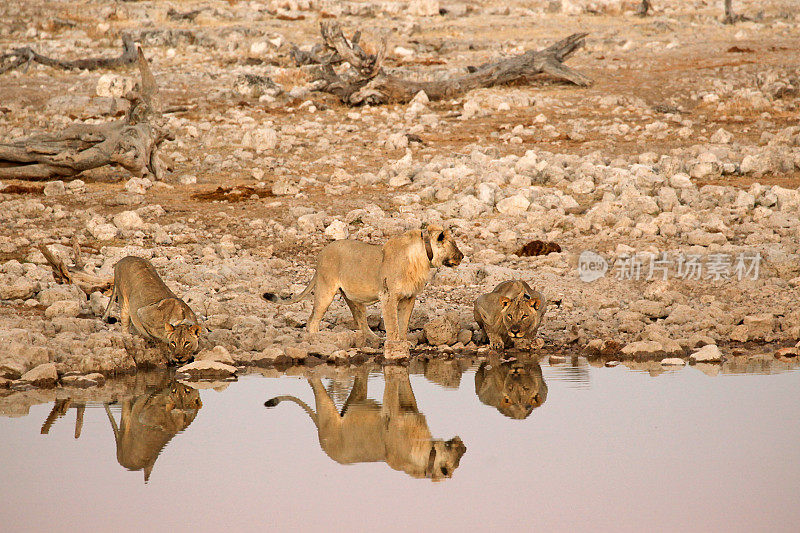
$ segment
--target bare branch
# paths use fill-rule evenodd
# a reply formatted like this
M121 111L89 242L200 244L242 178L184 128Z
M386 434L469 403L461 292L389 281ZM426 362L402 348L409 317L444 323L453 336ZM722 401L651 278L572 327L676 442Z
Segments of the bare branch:
M523 54L480 65L464 75L437 81L419 82L403 79L385 72L382 68L387 46L384 38L375 54L367 54L359 44L360 33L356 33L350 41L346 39L339 25L334 23L322 23L320 27L323 44L331 53L327 62L321 63L316 73L315 90L336 94L348 105L377 104L392 102L409 102L421 89L432 100L454 97L474 89L504 84L544 73L580 86L587 86L591 84L590 78L562 64L584 44L587 33L576 33L542 50L532 50ZM340 75L332 66L336 57L350 64L351 68ZM312 55L307 53L303 60L308 60Z
M122 52L119 56L110 58L90 58L74 60L63 60L51 58L37 53L28 46L14 49L13 51L0 56L0 74L17 67L34 62L53 67L67 70L78 69L91 70L113 68L132 63L136 60L136 49L132 37L126 33L122 35Z

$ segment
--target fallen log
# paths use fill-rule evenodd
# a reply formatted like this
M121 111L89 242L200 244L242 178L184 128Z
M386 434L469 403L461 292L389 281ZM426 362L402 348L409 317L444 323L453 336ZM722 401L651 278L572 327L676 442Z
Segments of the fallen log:
M120 120L99 124L72 124L59 133L45 133L0 144L0 178L42 180L75 176L84 171L108 165L121 166L137 177L152 176L157 180L164 176L165 166L158 154L158 148L165 140L175 138L165 128L157 85L140 47L137 54L141 80L140 88L124 97L132 103L126 115Z
M584 44L587 33L576 33L542 50L531 50L522 54L487 63L470 69L469 73L435 81L411 81L388 73L381 67L386 51L386 41L382 40L375 54L369 54L359 45L360 31L348 41L338 24L322 22L320 26L323 44L327 52L322 52L317 49L305 54L295 54L295 59L307 64L313 62L319 63L313 84L314 90L337 95L348 105L403 103L410 101L419 91L424 91L430 100L437 100L456 97L473 89L496 86L544 74L582 86L591 85L591 79L562 63ZM337 73L332 65L346 61L350 66L342 73Z
M132 37L127 34L122 34L122 51L119 56L107 58L103 57L72 60L63 60L47 57L36 52L29 46L21 47L0 56L0 74L23 65L27 66L32 62L66 70L79 69L91 70L115 68L121 66L134 63L137 58L137 50Z
M74 247L73 249L76 255L75 264L81 266L67 266L61 259L57 257L43 244L38 247L51 267L53 271L56 282L62 284L66 283L75 285L88 295L96 291L107 291L113 286L113 277L107 278L88 273L82 269L82 262L80 258L80 250L76 243L73 243Z

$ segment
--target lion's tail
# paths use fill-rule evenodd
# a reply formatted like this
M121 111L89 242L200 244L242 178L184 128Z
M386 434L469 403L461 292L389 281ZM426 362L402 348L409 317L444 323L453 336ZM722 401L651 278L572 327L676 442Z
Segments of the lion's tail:
M308 404L294 396L288 395L284 395L282 396L277 396L266 401L264 405L269 408L276 407L281 401L290 401L300 406L309 416L312 420L314 424L318 427L317 415Z
M317 275L316 272L304 290L299 294L289 298L282 298L272 292L266 292L261 296L266 300L282 305L287 305L296 303L306 298L310 295L316 284Z

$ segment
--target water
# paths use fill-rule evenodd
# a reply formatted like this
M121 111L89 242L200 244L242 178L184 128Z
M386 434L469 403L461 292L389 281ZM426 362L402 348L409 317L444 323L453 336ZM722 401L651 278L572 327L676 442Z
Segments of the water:
M571 364L557 365L445 362L412 365L410 375L400 368L314 369L312 380L271 371L242 377L238 382L195 391L162 375L142 374L76 393L67 405L63 393L31 391L0 398L0 414L29 414L0 418L0 522L4 531L277 530L483 530L490 528L611 531L795 531L800 514L797 501L800 478L797 444L800 440L800 374L789 365L727 365L718 376L719 366L689 367L662 373L658 365L642 365L653 373L625 368L595 368L576 358ZM294 395L318 413L321 440L312 418L292 399L266 409L266 399ZM84 403L83 423L77 439L75 421ZM334 422L347 403L343 429ZM54 405L56 419L41 433ZM108 413L118 426L116 439Z

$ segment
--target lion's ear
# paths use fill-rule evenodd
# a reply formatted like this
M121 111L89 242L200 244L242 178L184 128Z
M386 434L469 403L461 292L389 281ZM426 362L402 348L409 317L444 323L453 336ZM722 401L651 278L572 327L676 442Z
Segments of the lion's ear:
M164 328L165 326L165 330L167 333L171 333L174 332L175 328L173 325L168 322L166 322Z
M195 336L199 336L201 332L201 329L199 325L193 325L189 328L191 333Z
M511 302L512 301L508 298L504 297L501 300L501 304L503 308L505 308L509 306Z
M529 300L529 304L534 310L538 310L541 308L542 304L541 299L537 298L533 298Z

